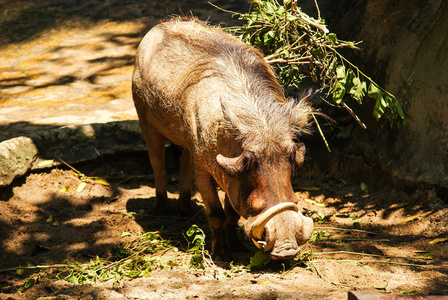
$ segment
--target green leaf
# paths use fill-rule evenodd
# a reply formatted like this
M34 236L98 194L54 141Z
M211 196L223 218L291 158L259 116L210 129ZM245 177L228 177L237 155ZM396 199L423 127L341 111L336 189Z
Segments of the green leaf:
M85 189L86 185L86 182L83 181L78 185L77 192L81 192Z
M321 231L317 230L318 231L314 231L309 241L310 242L316 242L324 240L326 232L325 230Z
M23 292L27 290L33 286L34 286L34 285L36 281L35 279L31 278L27 280L21 288L19 288L19 291Z
M333 58L330 63L328 68L326 72L326 77L332 78L331 77L335 69L336 63L337 63L337 59L335 58Z
M364 98L366 90L367 90L367 86L365 81L360 81L362 80L358 77L354 77L353 80L353 85L349 91L349 93L353 99L354 98L360 104L362 104L362 99Z
M343 65L338 65L336 68L336 73L338 81L345 85L346 81L346 75L345 66Z
M131 236L131 233L127 232L122 232L120 237L122 238L127 236Z
M288 22L294 22L298 20L299 18L299 17L293 14L287 12L286 14L286 18Z
M384 115L384 111L381 106L379 100L377 100L374 107L373 113L374 117L378 120Z
M368 185L364 182L361 182L360 185L360 189L365 193L363 194L367 194L369 193L369 189Z
M204 236L203 236L199 234L197 234L193 239L192 244L199 245L205 245Z
M283 63L274 63L278 75L285 89L292 87L300 88L303 79L310 78L315 82L323 83L322 90L330 86L329 93L332 97L335 104L340 105L347 94L361 105L366 94L375 100L373 114L378 120L386 115L390 118L392 122L397 121L401 125L405 125L406 115L405 111L394 97L376 84L366 75L341 55L338 48L356 48L357 42L340 41L335 33L326 34L309 26L304 18L315 20L304 12L290 0L281 1L261 0L248 0L251 4L249 12L238 15L241 20L246 21L245 25L235 27L231 29L237 35L241 35L246 43L259 48L266 56L281 53L286 49L291 49L290 54L274 57L286 60L293 58L290 65ZM304 62L298 62L294 58L303 57L311 54L318 64L308 64ZM300 66L299 70L292 70L292 66ZM326 22L322 19L318 21L323 25Z
M140 277L138 276L142 273L140 271L134 270L130 270L126 275L131 278L135 278Z
M271 260L262 250L258 250L251 259L250 262L250 263L247 267L250 269L254 267L263 267L267 265L270 261Z
M186 233L188 237L189 236L190 237L196 233L198 229L198 226L194 224L192 225L191 226Z
M265 12L268 14L274 14L275 12L275 6L270 1L266 1L265 6L266 4L265 9L266 7Z
M382 98L382 92L376 84L371 83L368 90L368 96L372 98L377 99L381 96Z
M338 44L337 39L337 37L335 33L331 33L327 35L327 40L333 44L335 45Z
M345 87L343 83L339 81L338 81L334 84L333 88L332 93L333 102L338 105L341 103L344 96L346 92Z
M395 109L399 117L403 120L407 119L406 118L406 114L403 108L399 102L395 99L394 103Z
M353 79L354 81L355 75L352 69L348 69L346 73L346 80L345 87L346 91L350 91L352 88L354 84Z
M189 252L193 252L200 251L201 250L200 246L195 246L187 250Z
M376 100L374 108L373 114L378 121L385 113L386 104L383 91L375 84L371 83L369 87L368 94L368 96Z
M407 292L409 291L400 291L400 294L405 295L410 295L415 294L419 291L416 290L411 291Z
M66 278L67 281L72 283L77 284L79 283L79 281L78 277L77 277L73 275L70 276Z
M358 216L356 213L354 214L349 217L349 219L353 220L359 217Z
M265 32L263 35L263 40L264 44L268 44L269 40L271 40L271 38L268 33L270 32Z
M311 51L314 57L320 60L322 60L324 56L324 54L323 50L319 47L320 48L315 48Z
M426 252L422 253L419 257L424 258L431 258L435 255L431 252Z

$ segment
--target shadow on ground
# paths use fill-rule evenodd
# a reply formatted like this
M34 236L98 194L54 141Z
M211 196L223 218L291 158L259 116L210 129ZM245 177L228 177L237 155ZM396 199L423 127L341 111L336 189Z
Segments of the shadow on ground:
M6 1L0 1L0 7L3 15L0 24L2 31L2 36L0 44L5 45L22 42L36 37L48 30L62 26L87 28L93 23L103 21L135 21L144 18L149 22L164 18L171 15L187 15L191 13L204 20L209 18L210 14L214 16L225 14L215 9L205 1L184 0L180 1L153 1L139 0L127 1L123 0L101 1L90 0L86 1L72 1L50 0L39 1L21 0L16 2ZM219 0L210 2L223 8L235 11L245 11L248 7L247 1L238 0L228 1ZM231 18L229 13L227 16L219 20L211 19L218 22ZM236 21L229 20L229 24Z

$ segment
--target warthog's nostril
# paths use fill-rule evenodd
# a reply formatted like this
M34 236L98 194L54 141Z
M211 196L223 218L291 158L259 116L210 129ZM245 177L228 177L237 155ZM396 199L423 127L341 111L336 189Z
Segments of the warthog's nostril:
M287 241L282 245L278 247L274 247L273 251L270 253L270 257L274 259L288 259L294 257L301 249L302 248L298 247L297 243L291 241Z

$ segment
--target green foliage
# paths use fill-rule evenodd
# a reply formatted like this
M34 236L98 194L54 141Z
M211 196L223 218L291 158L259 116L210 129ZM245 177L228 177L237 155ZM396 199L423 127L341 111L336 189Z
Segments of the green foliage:
M318 220L317 222L318 224L322 224L326 222L329 218L330 217L325 214L321 212L317 212L317 216L316 214Z
M259 269L265 269L268 265L274 267L272 268L278 267L281 263L282 269L281 273L286 273L285 268L289 268L291 269L297 266L302 266L300 267L308 268L307 262L310 262L313 255L313 251L300 251L295 257L288 260L276 261L271 259L266 253L261 250L257 250L253 257L251 257L249 265L245 266L245 268L250 270Z
M332 238L331 236L327 236L326 233L326 232L324 229L323 231L315 230L312 235L310 239L309 238L309 242L317 242L330 239Z
M62 279L75 284L91 284L110 280L114 280L114 285L118 284L123 278L136 278L149 276L152 270L158 268L164 268L182 265L186 254L179 253L177 248L171 245L170 241L164 239L156 232L139 232L136 238L128 242L124 242L112 248L108 257L102 258L98 256L94 259L91 259L89 263L69 262L62 264L47 266L31 266L15 268L18 275L22 275L25 269L38 269L54 268L59 270L56 276L57 279ZM205 248L205 233L196 225L192 225L188 231L186 236L193 237L191 248L187 251L193 254L190 264L193 267L198 267L204 269L209 266L214 266ZM23 292L35 285L36 279L30 277L20 289ZM134 235L128 232L122 232L121 237L128 237Z
M170 245L170 242L163 239L155 232L148 232L146 233L139 233L137 239L113 247L110 258L105 259L97 257L86 264L82 264L78 262L68 262L63 271L57 275L57 279L64 279L72 283L80 284L91 283L114 279L116 284L124 277L134 278L148 276L153 267L163 267L162 262L157 255L162 251L166 251L172 249L177 249Z
M271 260L266 254L266 253L261 250L257 250L253 257L251 257L249 265L247 265L246 269L261 268L267 265Z
M23 292L24 292L30 288L33 287L36 282L36 279L32 278L29 278L24 284L23 286L18 289L18 291Z
M191 242L191 246L187 251L193 254L193 255L190 261L190 265L197 268L205 269L206 265L206 259L209 255L207 250L205 250L205 234L202 229L197 226L193 224L186 233L188 237L193 237L193 240Z
M261 50L265 55L266 61L274 66L285 88L292 87L300 88L302 81L306 78L319 83L321 87L320 92L324 93L334 106L341 107L348 110L363 127L365 126L347 105L346 100L349 96L362 105L366 96L375 101L373 114L376 119L387 118L393 124L404 125L406 121L406 114L403 108L394 96L382 88L339 53L338 50L343 48L358 49L357 43L338 39L335 33L330 33L326 27L325 20L318 18L317 20L307 15L297 5L297 1L285 0L280 3L276 0L248 0L251 5L250 11L244 14L234 13L242 20L246 21L246 25L238 27L228 28L245 41Z

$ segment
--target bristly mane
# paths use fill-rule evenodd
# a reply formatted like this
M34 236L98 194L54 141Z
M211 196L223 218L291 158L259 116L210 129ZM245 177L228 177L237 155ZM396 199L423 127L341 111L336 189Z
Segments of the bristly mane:
M286 102L243 101L239 103L240 105L223 106L223 111L230 129L234 129L237 133L236 137L240 140L244 149L252 149L255 153L264 152L269 155L280 150L287 150L292 151L293 142L298 136L309 133L310 119L312 111L311 107L306 99L298 100L290 99Z

